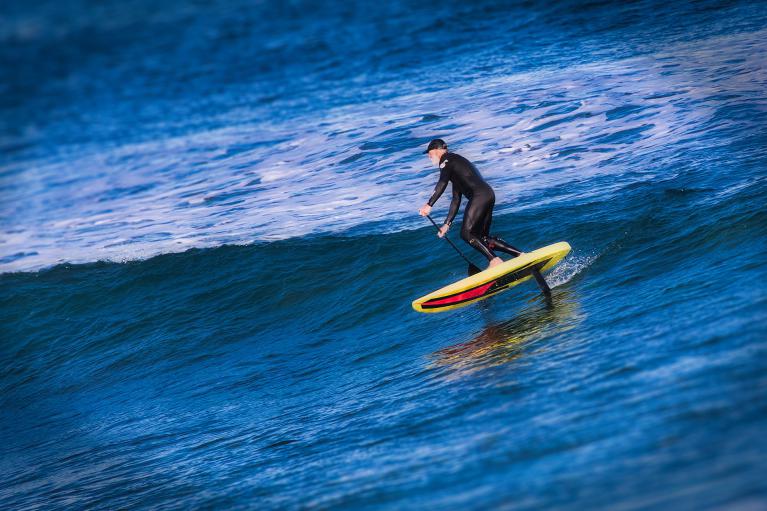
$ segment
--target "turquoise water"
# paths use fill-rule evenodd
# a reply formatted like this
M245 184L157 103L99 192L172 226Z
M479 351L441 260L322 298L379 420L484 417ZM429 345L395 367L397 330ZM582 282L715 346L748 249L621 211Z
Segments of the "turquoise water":
M673 5L669 3L513 5L443 3L432 10L404 5L238 4L100 4L72 2L12 6L0 27L0 199L0 472L0 507L7 509L94 508L592 509L759 509L766 506L767 356L767 156L767 9L759 3ZM436 135L476 163L497 193L495 231L525 251L565 239L574 250L547 278L554 291L548 304L531 282L470 307L438 315L416 314L410 301L465 275L465 264L416 212L433 188L437 174L420 151ZM437 220L447 212L444 197L433 211Z

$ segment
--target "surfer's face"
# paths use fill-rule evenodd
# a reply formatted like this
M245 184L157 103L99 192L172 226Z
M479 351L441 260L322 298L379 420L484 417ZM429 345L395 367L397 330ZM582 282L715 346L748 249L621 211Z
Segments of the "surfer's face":
M442 156L446 151L443 149L434 149L428 152L428 156L431 161L435 166L439 166L440 160Z

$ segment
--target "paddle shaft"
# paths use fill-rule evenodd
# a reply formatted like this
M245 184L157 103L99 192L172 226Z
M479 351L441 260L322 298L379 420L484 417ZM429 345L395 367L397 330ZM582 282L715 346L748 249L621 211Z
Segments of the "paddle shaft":
M443 237L451 246L469 265L469 273L477 273L481 271L478 267L475 266L445 234ZM425 215L437 229L439 232L440 228L436 223L429 215Z

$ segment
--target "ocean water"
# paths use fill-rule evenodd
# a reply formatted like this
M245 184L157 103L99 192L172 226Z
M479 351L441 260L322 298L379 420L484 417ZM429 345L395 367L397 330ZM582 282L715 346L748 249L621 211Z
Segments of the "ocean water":
M767 509L767 5L762 2L522 2L358 3L209 1L132 2L63 0L4 4L0 25L0 450L0 509ZM436 136L476 163L497 194L494 231L525 251L566 239L574 250L547 278L554 290L548 303L531 282L470 307L435 315L417 314L410 301L465 275L465 264L416 212L432 192L437 173L420 151ZM433 215L443 217L449 200L442 198Z

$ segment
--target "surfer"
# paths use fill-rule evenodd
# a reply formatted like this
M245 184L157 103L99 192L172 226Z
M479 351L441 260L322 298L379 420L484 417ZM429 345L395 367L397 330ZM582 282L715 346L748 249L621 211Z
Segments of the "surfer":
M433 206L446 189L448 182L452 183L452 198L446 219L438 233L438 237L444 237L451 225L460 207L462 196L466 196L469 200L464 212L461 230L461 238L489 260L488 268L495 266L504 261L495 254L494 250L510 254L514 258L523 253L501 239L490 235L490 229L495 198L493 190L470 161L454 152L448 152L448 145L441 139L433 139L425 151L431 161L440 168L440 177L433 194L427 203L418 211L423 217L430 213Z

